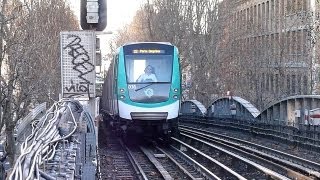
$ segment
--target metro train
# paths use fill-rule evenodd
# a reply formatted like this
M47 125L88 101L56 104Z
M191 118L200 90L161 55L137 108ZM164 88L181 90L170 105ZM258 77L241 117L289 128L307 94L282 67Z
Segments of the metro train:
M138 42L123 45L118 49L109 68L106 79L103 86L100 108L101 114L106 115L105 121L115 129L125 132L131 131L148 136L170 136L178 133L178 117L181 104L181 75L178 48L170 43L162 42Z

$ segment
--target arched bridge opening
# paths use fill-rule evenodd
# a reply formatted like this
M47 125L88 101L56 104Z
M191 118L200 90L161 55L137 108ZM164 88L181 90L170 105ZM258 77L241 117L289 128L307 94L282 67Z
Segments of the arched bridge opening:
M207 112L207 110L204 105L200 102L196 100L185 100L187 101L183 101L181 105L181 109L180 114L184 116L206 116Z
M273 104L264 110L262 112L257 118L257 121L268 124L283 125L296 127L308 125L320 125L320 95L300 95L298 96L294 96L288 97L284 99Z
M211 104L208 108L208 114L207 114L209 118L228 118L245 120L252 121L260 114L260 111L252 104L248 101L240 97L234 96L232 97L223 97L218 99L211 103Z

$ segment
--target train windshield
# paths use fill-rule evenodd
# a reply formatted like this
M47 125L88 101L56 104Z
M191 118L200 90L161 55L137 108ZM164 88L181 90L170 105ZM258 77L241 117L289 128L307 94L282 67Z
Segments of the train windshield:
M165 83L169 83L171 82L172 70L172 55L126 55L125 58L126 69L127 81L129 83L147 83L154 82Z

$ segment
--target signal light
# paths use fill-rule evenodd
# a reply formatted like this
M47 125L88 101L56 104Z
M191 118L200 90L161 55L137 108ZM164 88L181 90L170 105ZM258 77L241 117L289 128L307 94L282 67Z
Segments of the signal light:
M80 13L80 20L81 28L84 30L90 30L103 31L105 28L107 24L107 5L106 0L81 0Z

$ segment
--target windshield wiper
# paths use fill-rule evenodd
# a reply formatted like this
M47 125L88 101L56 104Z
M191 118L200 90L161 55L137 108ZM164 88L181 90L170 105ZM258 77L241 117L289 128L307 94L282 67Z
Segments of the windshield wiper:
M138 91L147 87L152 86L150 85L154 84L158 82L149 82L148 84L135 90L136 91Z

